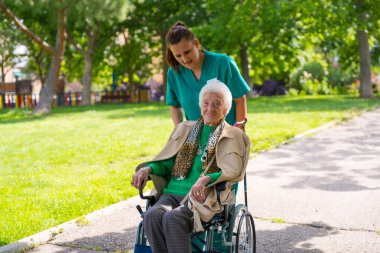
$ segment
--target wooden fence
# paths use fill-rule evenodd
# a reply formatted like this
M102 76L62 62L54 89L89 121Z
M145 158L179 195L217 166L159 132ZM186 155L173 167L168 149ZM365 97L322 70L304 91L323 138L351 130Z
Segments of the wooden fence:
M148 90L142 89L136 92L136 91L131 94L127 92L118 91L114 92L95 92L91 94L91 105L102 103L102 104L117 103L131 103L148 102ZM18 94L15 92L0 92L0 109L25 108L32 109L38 105L39 101L39 93L22 94ZM82 104L83 100L82 93L78 92L73 93L69 92L70 93L66 93L58 95L54 95L52 103L52 107L62 106L67 107L78 106Z

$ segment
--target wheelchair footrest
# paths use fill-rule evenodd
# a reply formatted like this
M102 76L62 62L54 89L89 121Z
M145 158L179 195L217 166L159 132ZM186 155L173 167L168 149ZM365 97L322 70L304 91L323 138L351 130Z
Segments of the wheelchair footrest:
M134 253L152 253L152 250L151 250L150 246L145 245L135 244L134 251Z

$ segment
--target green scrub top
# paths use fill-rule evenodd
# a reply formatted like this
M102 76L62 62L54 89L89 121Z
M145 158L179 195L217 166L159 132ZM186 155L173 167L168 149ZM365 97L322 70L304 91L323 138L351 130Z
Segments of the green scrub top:
M233 99L243 97L250 89L246 82L240 74L239 70L235 62L231 58L226 55L205 51L204 50L205 55L202 67L201 77L198 81L191 70L180 65L178 72L176 72L171 68L168 69L167 78L167 83L166 104L172 106L183 108L187 120L197 120L201 117L201 113L199 105L199 95L200 91L207 81L216 78L227 85L232 94ZM226 118L227 123L232 125L236 122L235 103L233 100L231 109Z

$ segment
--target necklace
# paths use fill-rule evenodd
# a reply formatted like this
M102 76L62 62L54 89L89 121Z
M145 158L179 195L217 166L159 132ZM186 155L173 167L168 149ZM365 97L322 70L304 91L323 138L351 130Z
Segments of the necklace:
M204 147L205 147L207 143L201 146L200 144L197 150L197 155L201 155Z
M206 160L208 152L207 148L206 147L200 159L202 163L206 162Z

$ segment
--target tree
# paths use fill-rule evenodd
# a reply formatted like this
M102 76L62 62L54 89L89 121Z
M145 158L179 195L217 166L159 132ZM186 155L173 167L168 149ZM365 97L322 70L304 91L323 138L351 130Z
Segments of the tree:
M14 22L16 26L32 40L39 44L46 52L50 54L51 60L46 85L41 92L39 104L37 108L35 109L35 113L49 113L51 109L51 105L53 98L53 92L54 84L58 82L59 74L61 66L64 53L66 38L66 13L67 7L63 0L56 1L45 1L38 4L45 4L52 8L56 13L56 34L55 43L54 47L47 42L43 40L37 35L32 32L3 2L0 2L0 8L3 13L10 19Z
M145 0L147 1L132 0L131 2L133 7L130 12L125 23L126 28L132 33L143 34L150 37L150 46L151 50L155 50L157 45L157 40L159 41L160 45L162 59L162 67L164 78L164 83L166 83L166 78L168 66L166 60L166 35L171 26L178 20L184 21L190 27L202 21L205 14L205 0L187 1L183 1L169 0L165 1L157 0Z
M5 77L9 70L11 70L16 64L15 58L14 51L18 45L20 40L20 35L16 28L7 20L0 14L0 21L1 19L0 28L0 62L1 80L4 84L5 80Z
M320 39L315 42L324 45L323 51L337 52L340 61L344 67L358 67L357 71L360 73L360 97L367 98L373 97L373 93L371 81L371 61L370 52L374 36L378 33L380 27L378 15L380 11L380 0L375 0L371 1L365 0L353 0L349 1L343 0L319 0L313 4L319 8L319 15L315 15L309 10L304 17L309 19L313 17L315 26L311 27L308 31L311 36L315 36Z
M113 38L116 33L120 28L118 25L119 20L123 18L123 10L125 7L125 0L110 0L106 1L96 0L84 0L75 3L69 11L69 21L68 25L69 29L69 40L76 50L76 51L80 53L84 59L83 84L83 105L90 105L91 88L92 84L93 58L97 50L104 49L104 45Z
M24 40L24 42L23 42L28 49L28 54L29 60L26 66L25 70L27 73L34 74L38 76L38 78L41 82L42 87L44 87L46 83L46 78L48 74L49 64L50 66L50 60L49 55L45 53L45 52L38 44L33 41L28 40Z
M230 55L238 55L240 59L240 66L242 70L242 75L248 84L250 84L250 74L248 48L253 45L250 43L255 36L255 23L257 16L258 8L254 8L258 5L255 0L232 1L226 0L220 1L212 0L207 2L206 6L207 10L207 22L197 27L197 33L201 37L201 41L207 48L211 48L219 52L226 53Z
M108 59L112 58L115 62L113 67L116 72L119 73L127 74L130 87L134 84L135 76L138 76L140 80L145 79L151 76L152 70L152 58L156 56L153 51L149 49L149 45L148 40L137 37L137 35L128 33L126 31L118 34L118 41L115 40L114 44L110 45L109 49L107 51L106 58Z
M251 82L250 78L252 74L257 82L265 78L282 79L287 79L291 71L297 66L298 62L297 55L300 50L298 40L300 29L300 9L298 0L288 1L266 0L244 0L234 1L224 0L220 1L210 0L207 3L207 9L208 17L207 24L197 27L198 32L202 37L202 41L206 41L206 47L222 52L233 55L240 59L240 65L243 76L248 83Z

